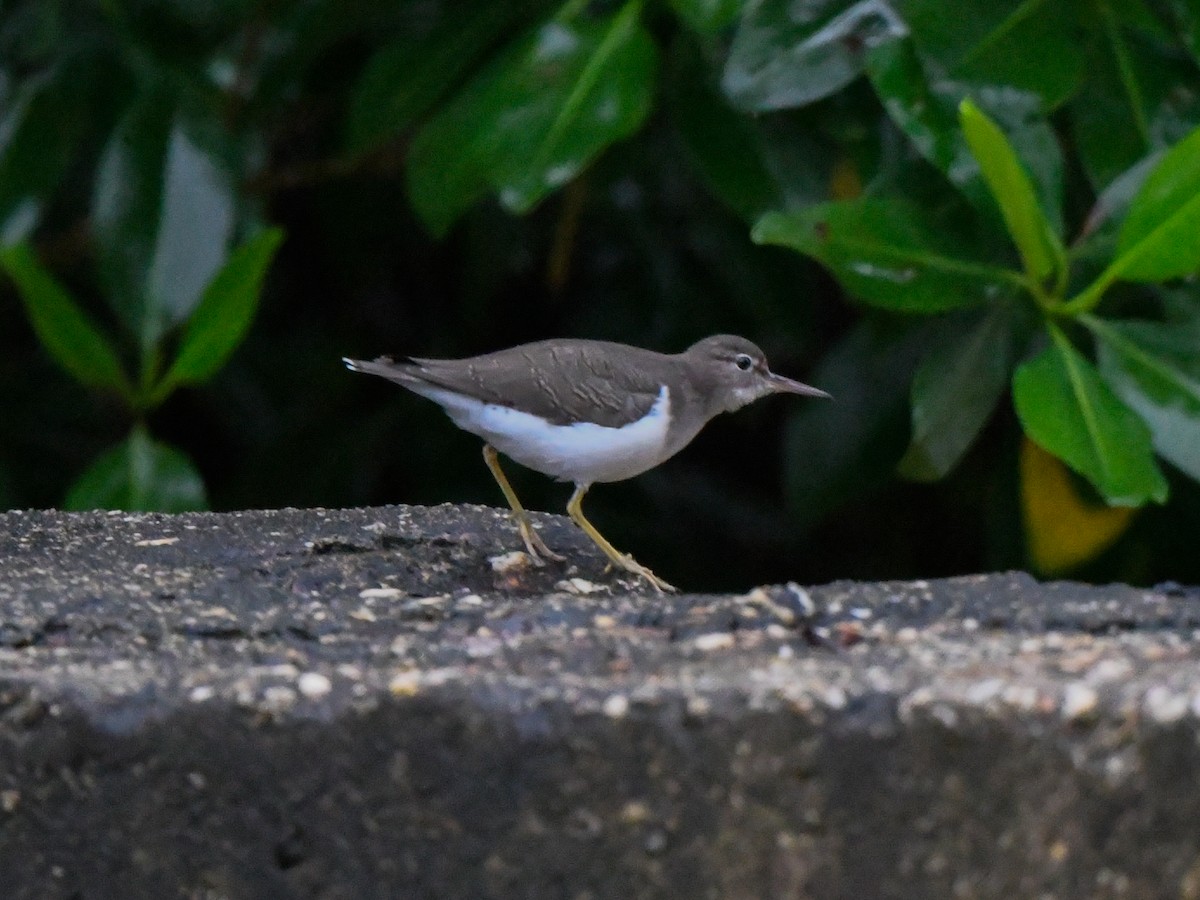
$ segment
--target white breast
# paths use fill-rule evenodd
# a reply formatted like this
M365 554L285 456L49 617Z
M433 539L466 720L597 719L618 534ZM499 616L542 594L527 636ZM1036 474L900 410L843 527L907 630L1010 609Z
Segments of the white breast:
M499 451L522 465L560 480L583 484L618 481L633 477L659 464L668 456L666 439L670 415L670 397L667 387L663 386L654 405L644 417L630 424L616 428L587 423L552 425L532 415L506 407L485 403L435 388L421 389L417 392L440 404L457 426L484 439Z

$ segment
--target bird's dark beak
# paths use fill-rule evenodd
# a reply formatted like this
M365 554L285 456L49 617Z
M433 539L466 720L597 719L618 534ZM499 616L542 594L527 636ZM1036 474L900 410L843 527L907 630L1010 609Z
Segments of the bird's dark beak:
M767 373L768 381L774 393L790 393L804 396L828 398L832 399L828 393L820 389L779 375L772 373Z

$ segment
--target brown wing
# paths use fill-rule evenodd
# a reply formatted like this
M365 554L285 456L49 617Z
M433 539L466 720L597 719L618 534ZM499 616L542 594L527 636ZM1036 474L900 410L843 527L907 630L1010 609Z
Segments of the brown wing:
M650 351L598 341L569 340L538 342L463 360L444 360L412 358L410 362L393 364L395 375L384 375L402 383L410 379L468 394L487 402L515 408L562 425L586 420L616 428L645 416L658 398L672 364L672 358Z

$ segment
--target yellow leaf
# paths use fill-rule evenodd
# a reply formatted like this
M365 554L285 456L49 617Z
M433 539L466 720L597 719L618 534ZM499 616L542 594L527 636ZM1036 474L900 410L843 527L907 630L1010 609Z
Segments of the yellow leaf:
M1136 509L1098 505L1080 496L1073 483L1069 471L1061 461L1027 438L1023 438L1019 459L1022 509L1029 553L1033 567L1042 574L1054 575L1063 573L1094 559L1114 544L1130 525Z
M858 168L853 160L845 156L841 156L835 162L832 168L829 185L830 197L835 200L847 200L856 198L862 195L863 191L862 181Z

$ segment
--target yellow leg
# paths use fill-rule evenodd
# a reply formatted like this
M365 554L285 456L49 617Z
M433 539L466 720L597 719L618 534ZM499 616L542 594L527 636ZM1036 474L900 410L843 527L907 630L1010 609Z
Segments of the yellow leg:
M534 563L540 565L545 559L562 562L566 558L549 549L535 530L526 511L520 502L500 466L497 451L490 445L485 443L483 450L484 459L510 506L519 531L529 554Z
M589 485L577 485L567 505L567 511L572 519L618 568L642 577L660 592L667 591L673 592L677 589L657 576L649 569L636 562L630 555L621 553L614 548L583 515L581 506L582 500L588 489Z

